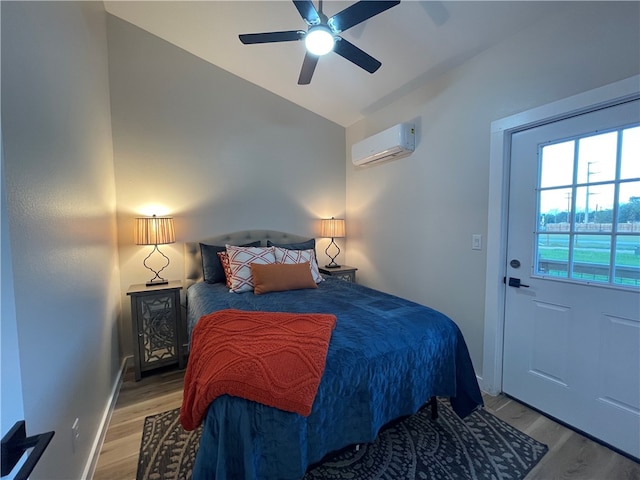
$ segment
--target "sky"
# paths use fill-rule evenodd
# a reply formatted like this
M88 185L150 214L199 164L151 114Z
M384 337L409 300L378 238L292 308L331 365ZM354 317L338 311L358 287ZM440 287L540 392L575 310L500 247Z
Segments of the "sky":
M620 139L620 203L628 203L630 196L640 196L640 124L619 130L570 139L547 145L541 146L540 193L540 213L566 212L570 205L573 180L575 175L577 185L583 185L576 188L576 211L613 209L618 153L618 143ZM629 182L630 178L638 181Z

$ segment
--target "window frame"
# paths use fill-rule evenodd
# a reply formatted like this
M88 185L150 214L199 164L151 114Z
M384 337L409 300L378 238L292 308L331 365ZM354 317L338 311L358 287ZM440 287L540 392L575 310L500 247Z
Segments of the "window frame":
M616 273L620 266L616 264L616 253L618 249L618 239L626 237L640 237L640 231L621 232L619 228L620 192L621 185L640 181L640 177L621 178L623 146L623 131L634 128L640 128L640 123L634 123L614 128L586 133L539 144L537 154L538 164L537 168L536 201L536 217L533 239L532 277L578 284L582 285L599 286L634 291L640 289L640 276L635 279L635 283L621 283L626 280L632 282L634 278L616 277ZM580 159L580 140L607 134L616 132L615 175L612 180L590 181L589 174L584 182L578 183ZM588 188L613 185L613 205L611 211L611 229L606 231L597 231L579 230L578 223L579 212L575 209L579 206L577 193L579 188L587 188L584 215L588 215ZM576 241L581 235L600 236L610 240L607 280L593 278L588 279L575 277L575 257ZM572 183L542 187L543 167L543 151L547 147L573 141L573 160ZM542 235L561 236L568 236L567 247L568 251L566 267L566 276L552 275L540 269L540 239ZM543 193L556 190L570 190L570 209L567 213L568 230L558 230L552 233L546 230L547 222L542 223L542 217L549 214L541 212L541 201ZM601 264L594 263L594 268Z

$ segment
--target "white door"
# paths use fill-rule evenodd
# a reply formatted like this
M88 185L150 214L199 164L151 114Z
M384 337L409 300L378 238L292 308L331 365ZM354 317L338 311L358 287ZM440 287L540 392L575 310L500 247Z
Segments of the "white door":
M508 394L632 456L640 458L640 101L636 100L515 133L512 137L510 173L503 364L503 391Z

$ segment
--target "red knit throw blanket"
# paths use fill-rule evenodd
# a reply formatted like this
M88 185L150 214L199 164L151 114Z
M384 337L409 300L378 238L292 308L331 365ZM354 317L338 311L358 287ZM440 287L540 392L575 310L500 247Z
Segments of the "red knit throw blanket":
M228 309L202 316L192 333L190 355L184 381L184 391L180 420L185 430L193 430L200 425L210 403L216 398L225 394L241 397L305 416L309 415L324 369L330 339L336 320L335 315L268 312L257 312Z

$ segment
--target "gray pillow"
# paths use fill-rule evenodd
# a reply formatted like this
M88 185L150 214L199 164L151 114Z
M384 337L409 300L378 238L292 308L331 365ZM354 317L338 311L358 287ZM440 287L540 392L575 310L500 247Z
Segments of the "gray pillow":
M306 241L286 244L275 243L267 239L267 247L273 246L287 249L292 250L306 250L313 249L315 253L315 239L313 238Z

